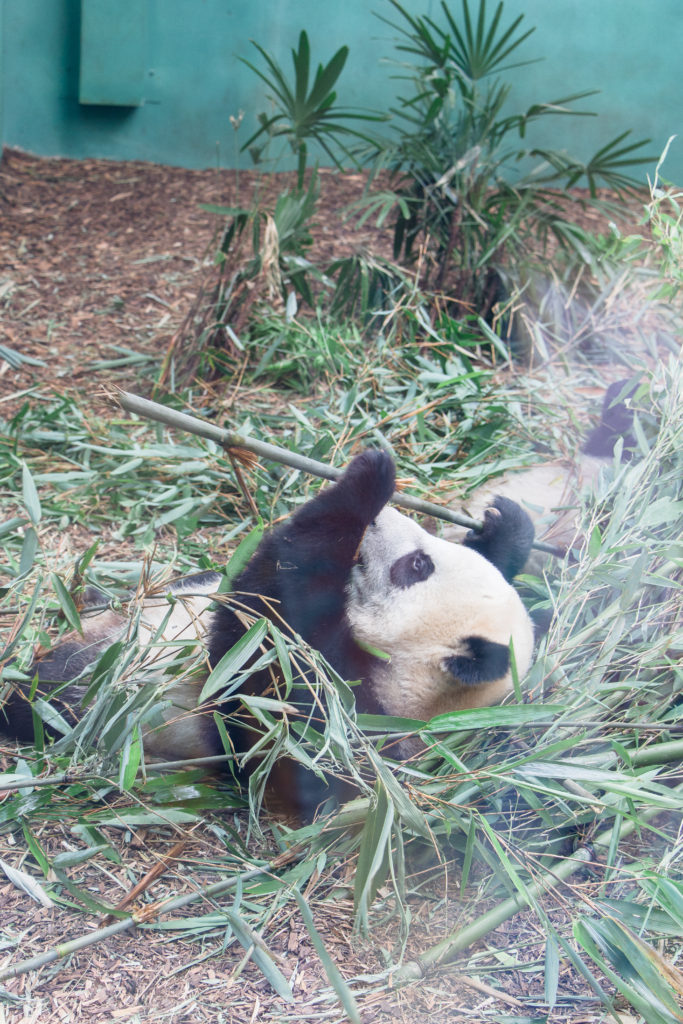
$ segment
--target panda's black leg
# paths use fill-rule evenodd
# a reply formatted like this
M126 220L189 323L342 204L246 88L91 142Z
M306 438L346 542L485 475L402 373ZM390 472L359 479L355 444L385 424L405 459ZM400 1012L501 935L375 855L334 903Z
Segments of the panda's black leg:
M331 801L334 806L338 806L358 793L350 784L329 776L324 780L315 775L312 771L296 761L284 757L274 765L269 776L267 802L278 812L302 825L312 822L323 805Z
M588 455L606 458L612 458L615 445L619 438L623 438L625 454L623 458L630 458L636 443L633 433L634 412L626 404L626 400L632 398L638 389L638 381L621 380L608 385L604 398L599 425L591 430L582 448L582 452Z
M479 553L494 565L508 581L521 572L527 560L534 538L534 529L532 521L524 509L515 502L498 494L494 500L492 507L485 509L482 532L469 531L464 541L465 545Z

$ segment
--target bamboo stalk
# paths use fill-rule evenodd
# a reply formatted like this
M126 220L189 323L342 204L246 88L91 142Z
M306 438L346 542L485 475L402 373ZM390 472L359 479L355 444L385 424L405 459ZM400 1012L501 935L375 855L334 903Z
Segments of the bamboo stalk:
M239 882L244 882L270 872L297 858L301 852L300 847L294 847L263 866L235 874L228 878L203 888L196 889L182 896L163 901L104 927L80 936L68 942L59 944L41 954L0 969L0 981L4 981L40 968L97 943L112 936L131 929L155 916L180 909L199 899L208 899L219 895L231 889Z
M468 926L461 928L430 948L418 958L405 964L392 975L392 985L403 985L422 978L430 971L450 962L460 953L521 910L528 906L541 895L566 880L584 865L594 859L593 848L609 848L616 830L619 842L647 821L661 812L661 808L650 807L644 810L637 819L621 819L618 827L614 825L604 830L593 839L591 845L578 848L572 856L562 861L552 870L542 875L534 882L529 884L525 895L518 894L509 898L476 919ZM674 792L683 793L683 785L675 787Z
M16 790L54 785L71 784L75 781L102 781L113 786L117 783L105 776L71 771L47 776L23 776L6 780L0 780L0 793ZM683 758L683 739L655 743L635 749L629 748L632 763L634 767L672 763L680 763ZM225 754L196 758L192 758L169 761L146 762L138 768L137 775L150 771L172 771L184 768L213 767L233 761L241 754ZM619 755L615 752L608 752L601 759L601 764L606 768L619 761ZM608 723L590 722L564 723L582 729L586 724L601 725L607 728L623 728L623 724L619 723L612 726ZM518 723L508 728L517 730L524 727L535 728L537 723ZM669 731L671 727L667 722L660 725L642 726L644 728L659 728ZM392 732L385 735L398 738L411 736L415 733L396 733ZM434 730L435 735L440 734L441 730ZM507 728L498 724L497 729Z
M28 788L37 788L52 785L70 785L76 782L93 781L101 781L111 785L117 785L112 779L98 774L72 770L66 772L44 776L24 776L0 781L0 793ZM137 776L145 771L172 770L187 767L210 767L226 763L235 760L235 754L223 754L191 759L186 759L162 762L146 762L138 767Z
M226 449L242 448L262 458L284 464L312 475L334 481L340 477L343 471L337 468L266 442L230 431L198 418L125 391L119 391L116 396L119 403L125 410L151 420L198 435L213 441ZM391 500L397 506L437 518L479 532L483 524L467 516L431 502L396 491ZM565 555L564 551L540 541L534 541L532 548L561 558Z

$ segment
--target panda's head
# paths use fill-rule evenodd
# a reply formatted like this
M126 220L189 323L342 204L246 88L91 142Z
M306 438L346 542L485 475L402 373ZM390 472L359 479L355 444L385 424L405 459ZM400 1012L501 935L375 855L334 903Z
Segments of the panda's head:
M463 708L485 706L500 700L511 688L510 644L520 677L530 668L534 627L517 593L496 568L481 555L463 546L436 538L393 508L385 508L366 532L350 578L347 599L347 613L353 636L360 644L377 648L390 657L373 676L374 694L386 713L426 720L434 715Z

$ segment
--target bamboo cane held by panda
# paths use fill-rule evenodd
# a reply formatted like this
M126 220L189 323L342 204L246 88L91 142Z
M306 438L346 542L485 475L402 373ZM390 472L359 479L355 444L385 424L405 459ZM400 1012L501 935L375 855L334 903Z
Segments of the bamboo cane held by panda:
M275 445L222 428L214 424L126 391L116 392L116 397L122 408L129 412L197 435L213 441L227 450L242 449L262 458L280 463L315 476L334 481L341 476L342 470ZM400 507L425 514L476 531L482 531L481 522L442 506L396 491L391 501ZM564 556L564 552L536 540L532 546L536 549L560 557Z

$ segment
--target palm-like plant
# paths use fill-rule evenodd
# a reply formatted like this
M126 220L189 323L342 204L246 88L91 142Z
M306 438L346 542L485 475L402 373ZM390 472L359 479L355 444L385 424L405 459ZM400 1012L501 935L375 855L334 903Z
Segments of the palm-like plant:
M263 113L259 116L260 127L242 147L243 151L249 149L255 162L259 162L264 146L254 147L256 140L265 135L266 143L273 137L281 136L288 140L297 159L298 189L303 188L305 171L308 157L308 141L313 140L319 144L336 166L340 166L338 151L355 164L355 157L344 142L344 138L365 139L363 135L345 122L354 120L369 121L385 119L382 115L337 106L335 87L347 60L349 48L343 45L325 66L319 64L309 91L311 68L310 48L307 32L301 31L298 48L292 51L295 78L290 85L285 74L271 55L258 42L253 44L265 60L268 70L262 70L242 57L243 62L263 80L272 93L271 98L277 107L271 117Z
M393 110L396 129L393 137L377 142L376 167L390 167L398 183L383 205L383 216L389 203L398 203L394 239L395 256L413 259L418 245L432 253L436 264L434 286L442 287L447 274L459 297L485 314L491 301L491 283L512 247L517 259L533 246L544 245L550 233L565 250L577 241L563 191L584 180L594 201L600 184L620 194L636 185L626 170L651 158L641 155L643 142L631 142L625 133L602 147L587 163L560 152L523 145L528 128L538 119L550 116L587 115L572 106L592 93L582 92L534 105L519 115L505 112L511 86L494 76L528 62L510 60L533 30L521 31L522 14L506 27L502 26L502 1L489 18L485 0L480 0L475 18L467 0L462 0L462 22L457 22L445 1L441 0L442 23L409 13L397 0L389 0L402 19L397 23L384 18L399 34L396 50L410 58L402 74L414 84L414 93ZM519 169L534 159L535 169L521 174Z

